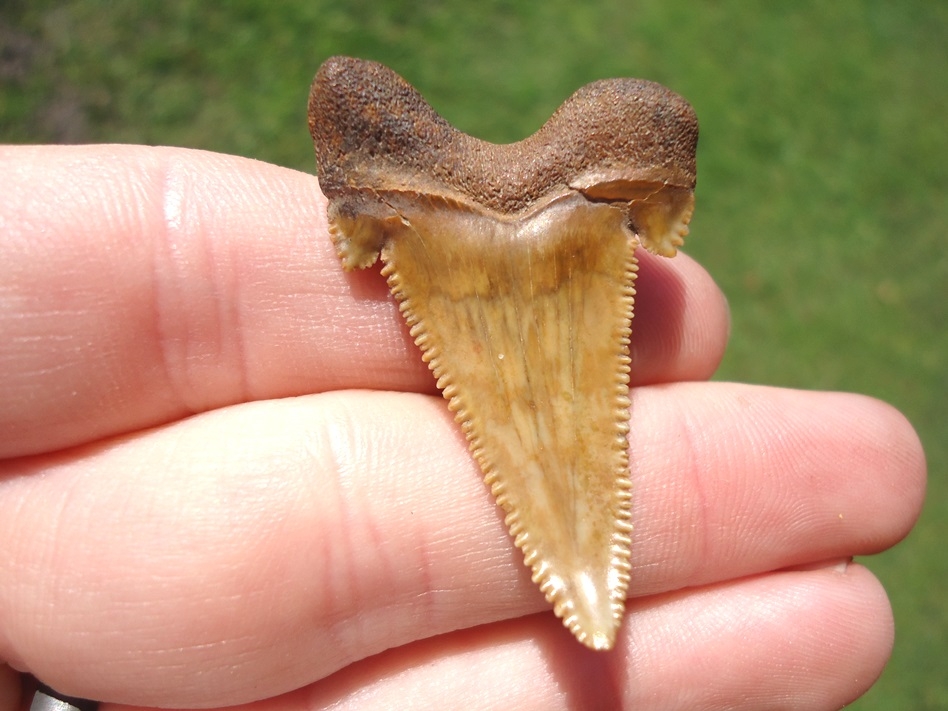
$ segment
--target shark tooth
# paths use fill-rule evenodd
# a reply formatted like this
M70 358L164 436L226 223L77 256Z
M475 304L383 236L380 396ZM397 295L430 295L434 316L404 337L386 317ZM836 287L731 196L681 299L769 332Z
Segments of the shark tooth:
M309 100L309 127L314 140L320 186L327 198L332 237L345 270L369 267L381 256L384 276L437 383L461 427L535 583L576 638L591 649L611 649L621 622L630 578L631 500L628 453L629 353L637 246L672 257L685 236L693 207L697 122L690 104L662 86L642 80L614 79L591 83L572 95L537 133L517 143L497 146L453 129L404 79L378 63L344 57L327 59L316 75Z

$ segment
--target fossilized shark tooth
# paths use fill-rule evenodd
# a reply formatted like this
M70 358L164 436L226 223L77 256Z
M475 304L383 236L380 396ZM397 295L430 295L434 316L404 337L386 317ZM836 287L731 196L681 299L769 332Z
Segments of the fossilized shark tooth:
M490 144L459 132L438 115L408 83L381 64L337 56L324 63L315 77L309 101L309 126L314 140L320 187L328 198L332 237L345 270L368 267L382 256L382 272L464 434L536 583L565 624L582 643L594 649L611 649L622 619L630 571L631 487L628 470L629 344L637 245L671 257L682 242L693 207L697 121L689 103L658 84L632 79L599 80L576 91L537 133L513 145Z

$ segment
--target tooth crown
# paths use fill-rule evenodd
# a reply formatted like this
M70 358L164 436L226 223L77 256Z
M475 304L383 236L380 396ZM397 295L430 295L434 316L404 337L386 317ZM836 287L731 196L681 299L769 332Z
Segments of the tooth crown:
M518 143L498 146L459 133L432 110L409 84L382 65L349 58L332 58L321 67L311 90L309 122L316 150L320 184L328 198L331 233L345 269L368 267L381 255L384 276L475 457L535 580L559 617L581 642L594 649L611 649L622 618L630 571L631 500L628 473L629 343L637 244L671 257L687 231L693 203L697 125L689 104L659 85L636 80L603 80L578 90L536 134Z

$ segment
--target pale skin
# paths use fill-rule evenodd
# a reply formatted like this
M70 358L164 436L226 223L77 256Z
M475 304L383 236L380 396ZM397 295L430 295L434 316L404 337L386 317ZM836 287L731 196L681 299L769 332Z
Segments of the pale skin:
M0 711L23 704L19 671L29 671L65 693L136 706L216 708L240 703L260 710L411 708L519 709L648 708L835 709L871 686L890 654L894 627L886 593L872 574L849 558L885 550L906 535L918 516L925 489L925 460L914 429L894 408L867 397L705 381L720 363L728 335L727 305L710 276L684 253L669 261L641 253L632 344L631 469L634 522L629 610L613 653L596 653L581 647L554 617L528 575L464 442L377 272L343 274L326 232L325 203L314 176L244 159L180 149L102 147L0 147L0 457ZM690 239L728 241L752 236L701 234L699 217Z

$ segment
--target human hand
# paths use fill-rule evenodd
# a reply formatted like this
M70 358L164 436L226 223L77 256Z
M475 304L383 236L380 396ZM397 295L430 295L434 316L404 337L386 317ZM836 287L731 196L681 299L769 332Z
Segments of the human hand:
M878 581L849 557L882 551L906 535L918 514L924 490L924 458L916 435L899 412L865 396L704 382L720 361L727 335L726 302L708 275L685 254L668 261L642 254L632 344L633 595L614 653L590 653L562 628L533 584L468 451L377 272L343 274L326 232L323 200L314 177L253 161L187 150L103 146L64 148L0 147L0 392L4 393L0 432L0 661L0 711L15 708L22 669L68 694L139 706L206 707L247 704L262 710L370 708L837 708L869 688L889 655L893 633L890 606Z

